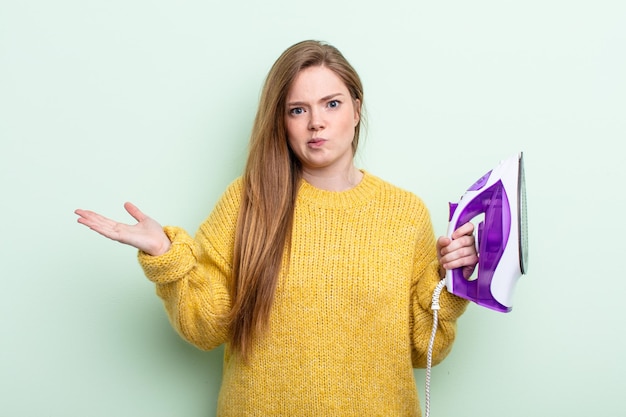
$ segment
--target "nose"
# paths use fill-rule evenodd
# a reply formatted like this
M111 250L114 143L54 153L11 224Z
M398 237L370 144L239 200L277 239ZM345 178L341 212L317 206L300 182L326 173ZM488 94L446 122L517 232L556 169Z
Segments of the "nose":
M318 110L311 110L310 114L309 125L309 130L316 131L323 129L325 127L325 123L322 116Z

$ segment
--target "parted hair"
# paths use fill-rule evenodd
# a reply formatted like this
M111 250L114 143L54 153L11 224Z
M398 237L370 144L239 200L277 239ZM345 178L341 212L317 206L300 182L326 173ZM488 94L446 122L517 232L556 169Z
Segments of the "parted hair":
M260 337L267 329L284 253L289 251L295 203L301 175L301 166L288 144L285 118L287 114L286 97L295 78L301 70L315 66L323 66L333 71L346 85L353 100L363 103L363 90L360 77L338 49L323 42L308 40L293 45L283 52L270 69L263 87L250 139L248 159L243 174L243 191L236 232L233 263L232 310L228 320L231 350L240 354L246 361L251 351L253 337ZM352 148L355 153L358 145L361 122L361 117L355 128Z

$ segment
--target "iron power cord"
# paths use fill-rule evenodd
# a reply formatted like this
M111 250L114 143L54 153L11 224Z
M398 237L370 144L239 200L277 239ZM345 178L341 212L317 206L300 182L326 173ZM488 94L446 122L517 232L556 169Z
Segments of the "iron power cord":
M425 393L425 417L430 417L430 384L432 365L432 360L435 337L438 325L438 312L440 308L439 301L440 295L445 285L445 279L442 279L438 284L433 293L431 310L433 310L433 325L428 347L427 358Z

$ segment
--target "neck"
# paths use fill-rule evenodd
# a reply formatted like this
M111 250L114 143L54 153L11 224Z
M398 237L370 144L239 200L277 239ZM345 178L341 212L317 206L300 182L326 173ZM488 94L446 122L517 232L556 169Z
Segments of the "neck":
M329 191L345 191L356 187L361 181L364 174L353 165L350 165L347 169L336 171L314 170L309 170L303 167L302 178L306 180L311 185L319 189Z

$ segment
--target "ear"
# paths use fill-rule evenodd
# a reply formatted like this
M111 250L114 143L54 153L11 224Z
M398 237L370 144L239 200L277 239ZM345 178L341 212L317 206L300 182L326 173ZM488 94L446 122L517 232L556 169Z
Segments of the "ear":
M354 110L354 123L355 127L357 126L360 120L361 110L361 102L358 98L353 100Z

